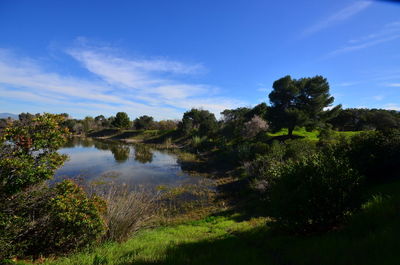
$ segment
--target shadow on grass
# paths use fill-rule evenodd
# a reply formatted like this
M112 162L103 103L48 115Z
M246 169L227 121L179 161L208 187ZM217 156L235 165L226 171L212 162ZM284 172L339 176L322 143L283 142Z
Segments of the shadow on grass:
M375 265L399 265L400 256L399 252L400 240L400 197L399 193L400 181L379 186L371 192L372 196L364 206L363 210L351 216L350 220L342 229L316 235L300 236L286 235L281 232L274 231L265 226L258 226L243 232L228 231L220 237L192 242L182 243L170 246L165 252L150 261L140 260L133 262L117 262L118 265L127 264L157 265L166 264L182 265L213 264L219 265L246 264L301 265L347 265L352 264ZM135 255L135 253L128 253L128 255Z
M145 261L141 260L130 263L123 261L117 265L139 264L146 265L152 264L155 265L168 264L181 265L193 264L197 265L212 264L225 264L229 265L236 264L267 264L266 260L276 260L276 264L285 264L280 262L280 254L276 253L272 250L266 251L266 246L265 229L256 228L246 232L228 234L220 238L211 240L205 240L194 242L186 243L171 247L167 249L165 255L158 261ZM125 258L130 256L135 255L135 253L128 253ZM122 261L125 257L121 257Z
M225 265L256 265L260 264L287 265L344 265L353 264L374 265L378 264L387 265L397 265L399 261L398 247L400 243L400 231L399 226L392 223L392 225L371 232L367 231L356 236L346 231L334 232L319 236L299 237L271 234L266 228L262 229L258 228L245 232L229 234L220 238L179 244L168 248L164 254L154 260L137 260L133 263L123 259L135 256L136 252L128 253L126 257L122 257L116 264L121 265L137 264L146 265L201 265L206 264Z

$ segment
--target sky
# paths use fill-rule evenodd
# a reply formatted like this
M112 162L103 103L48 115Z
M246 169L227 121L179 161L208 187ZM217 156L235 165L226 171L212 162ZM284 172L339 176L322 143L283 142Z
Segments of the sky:
M193 107L210 110L218 116L221 111L242 106L250 107L263 102L269 103L268 97L274 81L287 75L297 78L321 75L328 79L331 93L335 98L334 104L342 104L344 108L380 108L400 110L400 3L395 1L307 0L300 1L244 0L210 0L194 1L183 0L101 1L53 0L45 1L1 0L0 5L0 112L67 113L76 118L101 115L110 116L124 110L132 118L149 114L157 119L179 119L185 111Z

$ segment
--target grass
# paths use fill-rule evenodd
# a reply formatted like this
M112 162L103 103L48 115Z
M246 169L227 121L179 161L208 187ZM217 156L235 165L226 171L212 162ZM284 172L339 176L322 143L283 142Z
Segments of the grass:
M306 131L306 129L304 128L295 128L297 129L293 131L293 135L296 136L308 139L314 141L318 141L319 139L319 132L318 130L314 130L310 132ZM338 136L350 137L358 134L362 132L359 131L334 131L335 135ZM281 129L281 130L275 133L270 133L266 134L270 137L273 137L287 135L289 130L285 129Z
M293 131L293 135L296 136L298 136L306 138L310 140L314 140L317 141L318 139L318 137L319 131L316 131L308 132L304 129L306 128L297 128L297 129ZM281 129L281 130L275 133L268 133L268 136L273 137L285 135L289 134L287 129Z
M348 224L331 232L319 235L305 236L293 236L275 232L268 228L267 219L263 218L245 218L239 214L214 216L207 217L199 221L193 221L178 225L144 230L137 234L125 243L108 243L88 251L53 260L48 260L43 263L48 265L53 264L65 265L80 264L111 264L118 265L141 264L153 265L158 264L207 264L230 265L234 264L321 265L346 265L351 264L374 265L378 264L385 265L399 264L400 256L398 249L400 242L400 180L373 188L369 193L369 198L363 206L360 212L350 217Z

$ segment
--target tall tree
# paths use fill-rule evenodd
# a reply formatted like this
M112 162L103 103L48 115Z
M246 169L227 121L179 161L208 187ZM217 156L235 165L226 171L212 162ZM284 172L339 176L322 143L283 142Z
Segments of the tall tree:
M305 126L309 128L320 126L325 123L326 120L334 115L340 110L341 106L339 105L328 111L324 111L325 108L331 106L335 98L329 94L329 85L326 78L319 76L308 78L292 79L289 75L277 80L273 84L273 90L269 95L271 107L268 115L275 129L288 128L288 135L291 137L296 126Z
M218 128L218 124L214 114L206 110L197 109L192 109L184 113L180 126L182 131L187 135L193 133L202 136L211 135L209 134L215 133Z
M118 128L122 129L130 127L130 120L127 114L128 113L122 112L118 112L116 115L115 119L112 121L112 125Z

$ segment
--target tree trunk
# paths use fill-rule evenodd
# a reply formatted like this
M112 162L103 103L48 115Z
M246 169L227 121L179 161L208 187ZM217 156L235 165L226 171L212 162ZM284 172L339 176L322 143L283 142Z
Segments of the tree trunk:
M289 127L288 130L288 134L289 138L292 138L293 134L294 127L293 129L293 127Z

